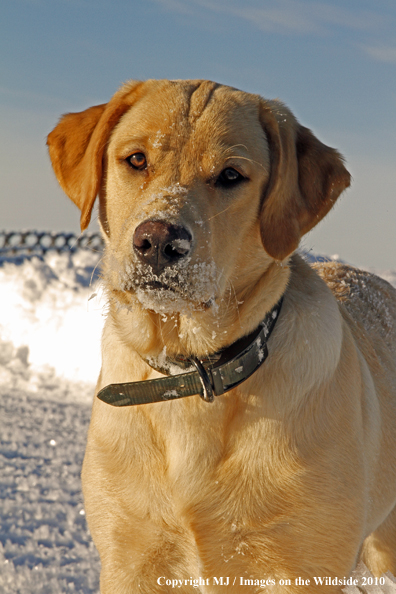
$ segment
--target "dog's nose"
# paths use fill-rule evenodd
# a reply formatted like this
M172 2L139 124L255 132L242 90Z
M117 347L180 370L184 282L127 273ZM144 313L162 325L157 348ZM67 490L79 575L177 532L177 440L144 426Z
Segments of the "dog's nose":
M168 222L147 220L140 224L135 230L133 238L133 244L134 250L139 259L143 262L151 265L155 273L158 274L167 266L174 264L190 254L192 237L188 230L181 226L174 225Z

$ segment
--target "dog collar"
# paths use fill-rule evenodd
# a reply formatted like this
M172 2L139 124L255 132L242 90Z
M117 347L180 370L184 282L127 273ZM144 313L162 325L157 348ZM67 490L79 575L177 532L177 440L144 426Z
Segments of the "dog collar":
M149 380L135 382L111 384L100 390L97 396L103 402L119 407L173 400L192 395L199 395L207 402L213 402L215 397L232 390L251 376L264 362L268 356L267 342L272 332L279 315L283 300L283 296L278 302L266 315L264 319L252 333L206 359L200 359L196 357L184 358L178 357L168 360L182 371L188 366L195 367L195 371ZM157 365L150 358L149 365L163 373L168 373L169 365L165 367Z

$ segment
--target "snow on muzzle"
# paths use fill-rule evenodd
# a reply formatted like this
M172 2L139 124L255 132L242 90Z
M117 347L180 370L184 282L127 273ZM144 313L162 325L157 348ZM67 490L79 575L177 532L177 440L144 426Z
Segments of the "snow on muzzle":
M134 292L140 302L145 308L160 312L184 312L194 310L206 309L212 305L216 297L217 283L217 270L213 260L200 260L192 256L192 238L190 233L186 228L163 221L157 221L149 220L142 223L136 228L133 238L133 248L135 256L135 262L128 261L124 264L124 268L119 278L120 289Z

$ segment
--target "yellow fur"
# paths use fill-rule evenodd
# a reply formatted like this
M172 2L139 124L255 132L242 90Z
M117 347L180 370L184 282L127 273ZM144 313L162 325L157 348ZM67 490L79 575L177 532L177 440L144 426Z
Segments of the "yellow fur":
M178 592L221 592L224 587L213 584L213 575L238 578L226 591L245 592L239 578L273 579L266 592L317 592L312 576L347 577L361 556L375 574L396 570L396 535L394 506L396 502L396 292L384 281L336 264L318 265L314 271L294 252L300 238L326 214L350 180L339 153L319 142L309 130L300 126L285 105L209 82L197 81L151 81L124 85L108 104L64 117L49 137L50 154L61 185L82 211L82 227L86 227L97 192L100 199L100 220L106 242L103 276L110 303L102 341L103 365L96 390L112 383L143 380L160 376L141 359L163 353L201 356L218 350L252 331L284 293L282 312L269 341L269 358L250 379L209 405L196 396L168 402L116 409L95 398L83 470L83 489L88 523L102 561L101 594L171 592L170 586L156 583L159 577L186 580ZM159 219L186 226L194 237L191 258L180 282L184 292L175 301L146 296L133 288L139 271L132 247L134 231L142 221ZM247 180L228 190L215 183L226 166L238 170ZM135 152L144 152L149 166L144 172L130 169L125 160ZM195 589L187 580L200 576L211 583ZM293 581L299 576L312 582L303 589ZM279 586L279 579L291 579L291 586ZM342 588L326 586L326 592L339 592ZM250 586L249 592L261 592L260 586Z

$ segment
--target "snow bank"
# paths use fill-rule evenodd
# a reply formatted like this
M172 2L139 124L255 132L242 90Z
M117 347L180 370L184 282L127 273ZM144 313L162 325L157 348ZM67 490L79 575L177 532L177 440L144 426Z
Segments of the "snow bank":
M64 253L48 252L45 257L17 258L4 259L0 271L0 384L5 388L19 389L62 401L70 399L91 402L93 389L100 367L100 338L103 325L103 313L104 305L99 297L100 289L97 272L98 256L87 250L79 250L74 253Z

